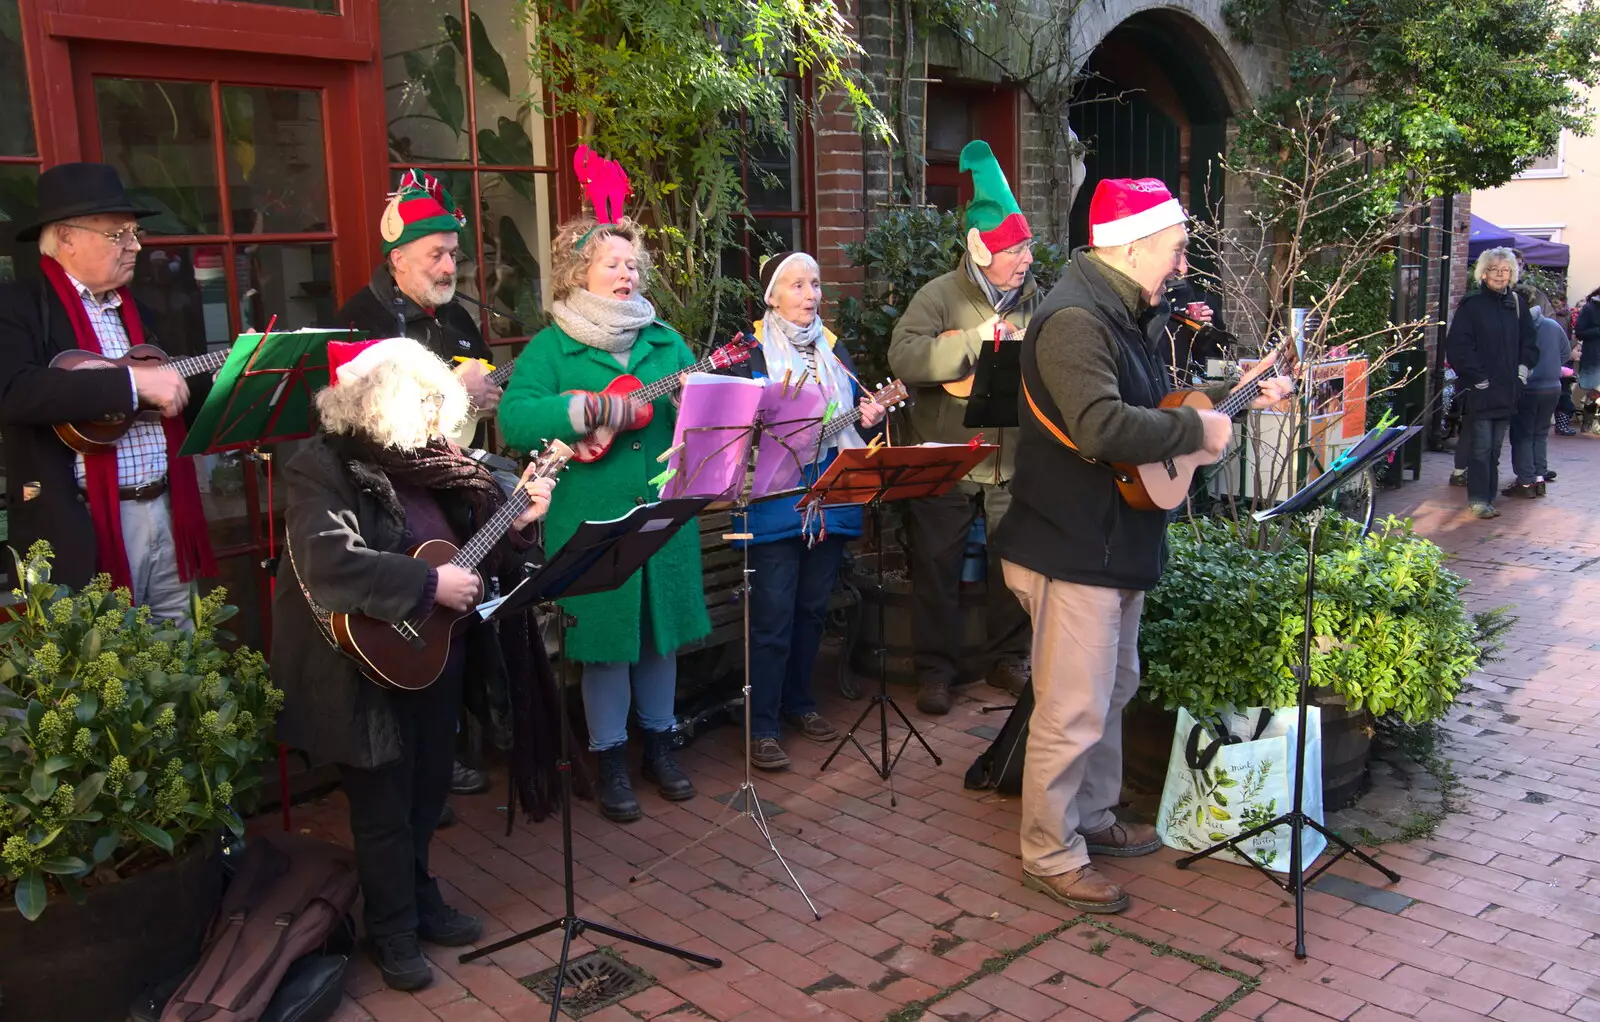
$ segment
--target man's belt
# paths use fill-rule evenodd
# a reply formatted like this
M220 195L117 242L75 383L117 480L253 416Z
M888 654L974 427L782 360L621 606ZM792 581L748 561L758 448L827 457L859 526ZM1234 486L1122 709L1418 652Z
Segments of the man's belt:
M157 480L135 487L119 487L118 495L120 501L130 501L139 502L155 500L166 494L168 489L168 480L163 477Z

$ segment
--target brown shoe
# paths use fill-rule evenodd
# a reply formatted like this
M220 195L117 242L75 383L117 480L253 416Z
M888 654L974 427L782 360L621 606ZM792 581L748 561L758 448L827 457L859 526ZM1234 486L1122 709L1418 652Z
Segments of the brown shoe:
M814 742L824 743L839 740L840 734L832 724L818 712L811 712L803 715L786 717L787 722L805 738Z
M943 679L925 679L920 684L915 706L922 712L933 715L943 715L948 713L952 706L952 694L950 681Z
M1118 822L1100 832L1084 835L1090 854L1111 857L1137 857L1153 853L1161 849L1162 844L1154 827L1147 824Z
M986 679L989 685L1016 697L1022 694L1031 677L1031 670L1028 658L1008 658L997 663L990 671Z
M1129 896L1117 885L1089 865L1060 875L1050 876L1039 876L1023 871L1023 886L1042 893L1061 903L1078 910L1093 913L1116 913L1125 910L1130 902Z

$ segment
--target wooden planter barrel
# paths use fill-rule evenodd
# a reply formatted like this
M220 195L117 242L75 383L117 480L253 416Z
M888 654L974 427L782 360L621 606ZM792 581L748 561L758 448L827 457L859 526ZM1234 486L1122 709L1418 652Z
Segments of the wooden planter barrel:
M143 989L173 976L196 961L205 929L220 901L222 886L222 857L215 841L208 841L175 859L111 885L91 887L82 906L58 894L35 922L24 919L7 897L0 915L0 1020L21 1022L123 1022L133 1000Z
M1367 790L1372 717L1365 710L1350 712L1342 697L1325 690L1313 690L1313 702L1321 708L1323 741L1322 781L1325 812L1343 808ZM1124 712L1124 783L1133 791L1158 795L1164 785L1177 718L1176 711L1168 711L1136 699Z

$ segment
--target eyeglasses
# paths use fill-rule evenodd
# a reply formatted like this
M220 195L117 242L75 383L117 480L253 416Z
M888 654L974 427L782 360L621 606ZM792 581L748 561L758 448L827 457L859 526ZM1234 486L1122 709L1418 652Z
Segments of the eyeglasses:
M1033 246L1033 242L1028 240L1009 247L1001 251L1002 254L1017 256L1025 253L1031 253Z
M116 247L131 247L136 244L141 244L148 233L142 228L136 225L124 226L113 233L85 225L65 222L61 226L83 230L93 233L99 234L107 239Z

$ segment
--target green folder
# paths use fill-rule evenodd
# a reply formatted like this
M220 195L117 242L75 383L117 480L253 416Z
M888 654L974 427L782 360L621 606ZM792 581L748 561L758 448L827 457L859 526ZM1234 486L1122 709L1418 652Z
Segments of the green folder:
M313 395L328 384L327 344L331 341L352 341L364 339L363 333L347 330L307 329L287 332L241 334L234 343L179 454L187 456L254 447L308 437L316 429Z

